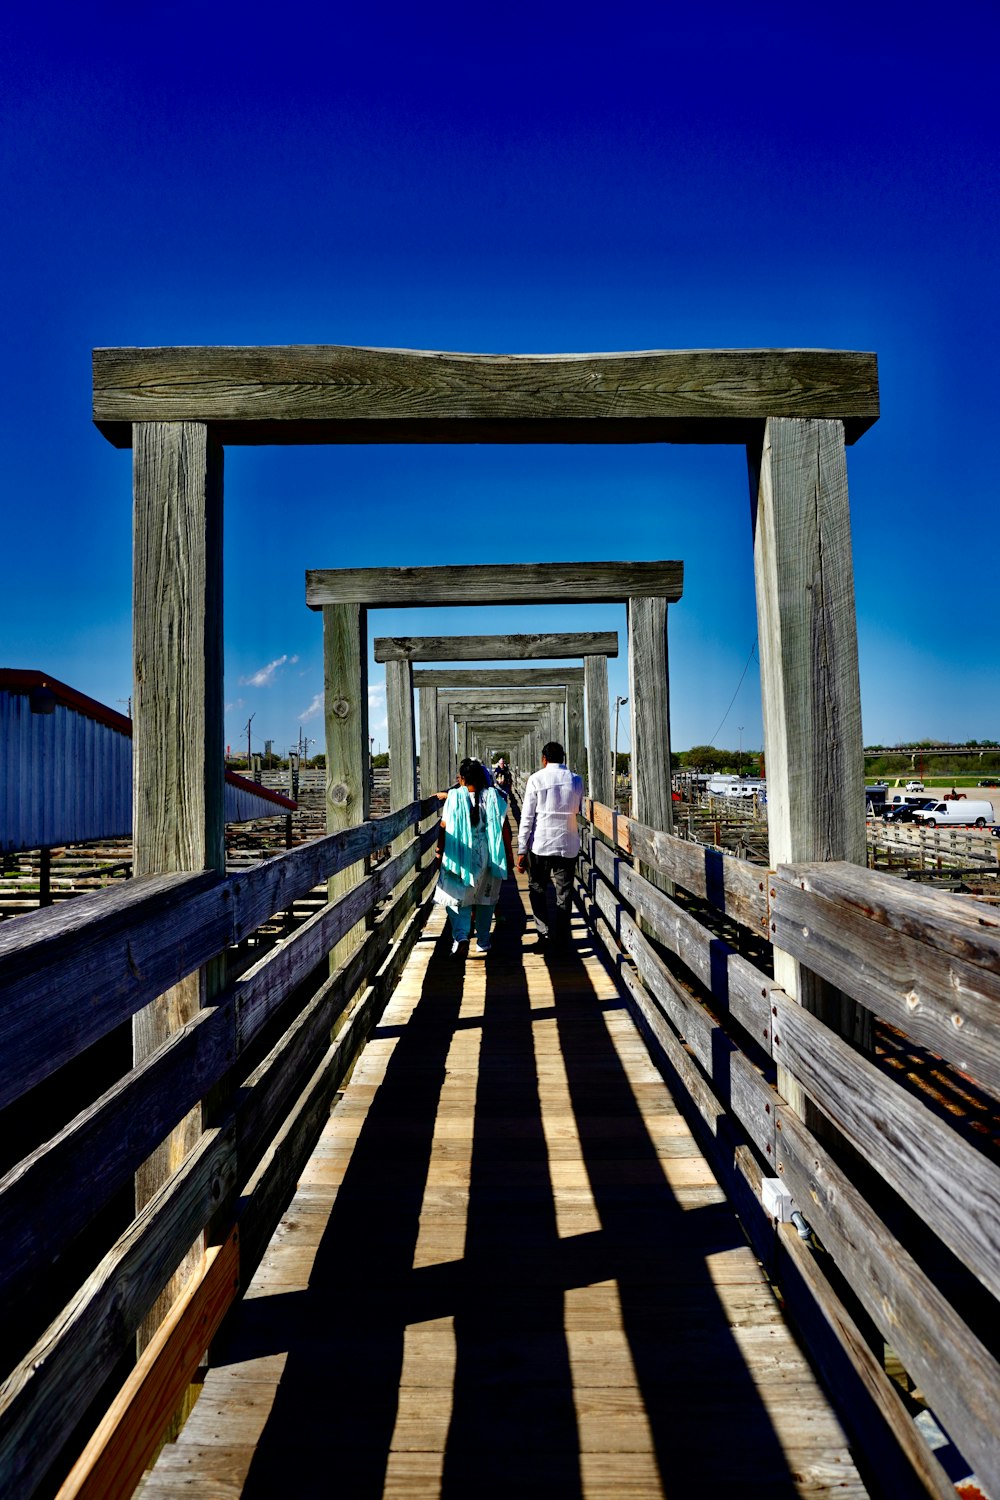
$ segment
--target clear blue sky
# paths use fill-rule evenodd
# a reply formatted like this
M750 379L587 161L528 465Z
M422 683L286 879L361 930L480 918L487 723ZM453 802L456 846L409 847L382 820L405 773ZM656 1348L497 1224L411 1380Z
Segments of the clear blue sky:
M998 339L996 61L1000 14L993 3L933 13L900 6L522 7L126 6L8 7L0 24L0 165L3 211L3 593L0 664L43 669L112 705L130 694L130 462L90 425L90 352L93 345L323 343L513 352L776 346L841 347L879 353L883 418L849 453L865 741L1000 734L995 593L1000 585L996 355ZM759 674L754 660L722 724L756 637L746 465L742 449L635 448L381 448L229 450L226 465L226 725L232 744L254 712L254 744L321 735L321 618L304 607L306 568L471 561L683 558L686 595L671 613L673 743L760 743ZM624 610L380 612L371 634L623 627ZM385 743L378 673L374 671L372 730ZM627 692L623 659L611 676L611 694Z

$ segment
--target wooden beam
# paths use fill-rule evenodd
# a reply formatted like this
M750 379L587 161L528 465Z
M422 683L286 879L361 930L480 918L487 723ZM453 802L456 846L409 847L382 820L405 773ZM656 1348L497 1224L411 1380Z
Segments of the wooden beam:
M356 603L372 608L537 604L619 603L639 594L679 600L683 587L683 563L674 561L616 562L564 562L312 570L306 572L306 603L314 610L331 603Z
M326 791L327 829L331 834L367 821L370 810L367 673L367 629L365 608L356 604L328 604L324 609L324 673L327 786ZM337 943L330 956L331 972L344 964L364 937L365 927L361 923ZM327 883L331 903L356 885L363 874L356 866L337 873Z
M765 759L767 767L769 865L838 860L865 864L864 773L855 609L844 436L839 422L768 421L762 446L749 452ZM775 982L839 1032L864 1045L869 1034L868 1015L781 950L774 948ZM806 1105L796 1082L781 1068L778 1088L800 1114Z
M390 812L411 804L417 798L415 733L412 669L410 662L396 660L386 664L386 691L387 725L390 763ZM392 848L395 853L399 853L411 834L397 840Z
M263 347L96 348L93 353L93 416L100 430L117 446L129 446L132 422L198 421L215 423L224 443L397 442L748 442L763 419L773 416L841 419L853 442L879 415L877 363L875 354L832 350L684 350L540 355L491 355L329 346L273 346Z
M612 751L610 734L607 659L601 655L587 658L584 663L585 681L587 763L587 782L589 794L595 801L610 806L614 800L610 761Z
M672 830L668 656L667 645L667 605L664 599L636 598L630 600L628 609L632 791L633 815L638 821L669 834Z
M570 769L584 777L586 763L584 725L584 683L577 683L567 692L565 709L567 762Z
M56 1500L108 1500L108 1496L130 1497L157 1450L164 1433L223 1318L240 1291L238 1230L233 1229L223 1244L211 1248L126 1381L59 1490Z
M482 669L427 669L414 671L414 684L418 689L430 686L445 688L505 687L514 688L545 688L547 693L551 687L565 686L583 681L584 671L583 667L552 668Z
M465 719L474 716L484 719L495 717L510 718L536 716L555 702L562 714L566 697L559 699L522 697L498 702L492 696L468 697L464 696L444 697L448 711L455 720Z
M184 422L138 425L133 438L133 658L134 664L133 829L135 877L177 871L224 871L223 585L223 454L204 424ZM181 981L133 1017L133 1057L138 1065L197 1015L223 986L224 958ZM203 1127L200 1106L176 1126L135 1175L135 1210L141 1210L197 1143ZM141 1325L140 1347L149 1339L201 1259L201 1240L177 1268Z
M420 775L420 795L424 797L440 788L437 779L437 689L433 687L423 687L419 691Z
M604 632L533 634L479 636L374 638L375 662L383 662L398 659L414 662L471 661L588 658L594 656L617 657L619 649L617 631Z

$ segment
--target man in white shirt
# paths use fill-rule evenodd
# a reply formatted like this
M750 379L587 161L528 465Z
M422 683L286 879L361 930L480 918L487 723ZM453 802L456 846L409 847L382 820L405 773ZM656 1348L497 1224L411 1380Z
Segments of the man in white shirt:
M528 778L525 788L518 835L518 870L529 872L529 899L540 942L551 939L553 946L563 946L569 941L573 875L581 843L577 819L582 807L583 778L566 768L562 744L552 741L543 746L541 768ZM550 928L547 901L547 886L551 878L556 902L555 919Z

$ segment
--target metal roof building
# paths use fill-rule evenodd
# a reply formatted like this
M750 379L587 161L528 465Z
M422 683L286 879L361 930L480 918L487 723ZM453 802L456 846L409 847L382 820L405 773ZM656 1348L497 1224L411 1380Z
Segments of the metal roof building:
M41 672L0 668L0 852L15 852L131 835L132 827L132 720ZM231 772L226 772L225 817L227 823L277 816L296 808L294 801Z

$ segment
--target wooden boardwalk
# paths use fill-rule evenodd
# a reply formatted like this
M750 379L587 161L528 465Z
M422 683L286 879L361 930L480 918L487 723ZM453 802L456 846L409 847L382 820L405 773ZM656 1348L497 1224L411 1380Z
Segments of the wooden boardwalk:
M437 908L301 1179L298 1191L213 1363L194 1413L139 1489L145 1500L167 1497L455 1497L635 1497L867 1495L839 1425L793 1339L743 1234L578 918L571 952L558 960L536 952L520 890L507 883L492 957L455 960Z

